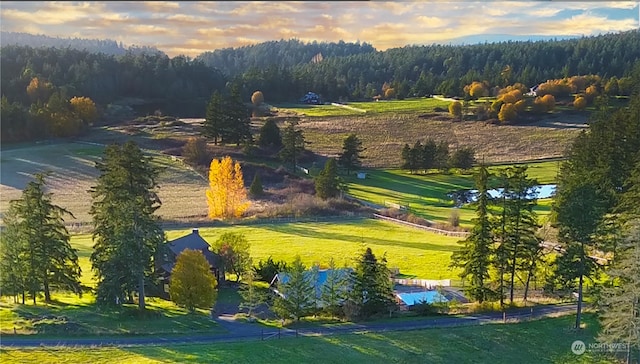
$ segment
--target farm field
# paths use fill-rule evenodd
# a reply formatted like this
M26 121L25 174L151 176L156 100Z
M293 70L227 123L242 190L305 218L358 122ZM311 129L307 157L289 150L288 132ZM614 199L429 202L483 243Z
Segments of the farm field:
M2 167L0 171L0 214L7 211L10 200L19 198L24 187L31 179L33 173L51 171L51 175L46 179L50 192L53 192L53 202L71 211L76 219L66 219L70 223L87 223L91 221L89 210L91 202L91 195L87 192L95 182L98 172L94 167L95 163L102 156L103 146L79 142L68 142L51 144L32 144L26 147L3 150L1 159ZM158 153L152 153L154 164L164 169L159 176L159 195L163 204L157 213L165 219L175 219L196 214L206 214L207 208L204 196L207 183L202 177L181 162L172 160L169 156Z
M347 178L349 193L353 196L368 202L384 206L388 203L404 205L413 213L433 221L447 221L453 208L453 202L446 194L461 189L470 189L474 187L473 175L446 174L411 175L408 171L392 169L388 170L377 169L375 170L367 170L367 178L363 180L351 176ZM530 178L536 178L540 184L547 184L555 182L560 162L552 161L527 164ZM470 220L475 217L474 207L466 205L459 209L461 225L467 227L471 225ZM551 199L541 199L536 210L541 218L549 214ZM490 172L495 172L505 166L490 166Z
M420 118L418 114L402 113L379 114L333 117L322 117L304 118L299 125L309 143L307 148L318 154L329 156L337 156L342 150L343 139L350 133L356 133L366 149L363 153L363 166L371 168L398 168L401 164L401 149L406 144L412 145L418 140L424 141L428 138L448 142L450 151L454 151L459 147L472 147L476 152L476 159L487 163L514 162L560 157L585 125L586 116L551 114L535 123L523 125L495 125L482 122L468 121L454 121L445 113L436 114L427 118Z
M352 102L344 103L347 107L343 107L331 105L312 105L288 103L278 104L274 105L278 111L292 112L303 116L316 117L350 116L354 115L388 113L420 113L433 112L436 106L446 110L450 102L432 98L413 98L402 100L383 100L375 102Z
M588 352L579 356L572 353L570 347L572 342L579 339L587 343L593 343L599 326L595 315L588 314L583 317L587 327L578 334L569 329L575 317L570 316L513 324L495 324L479 326L421 330L400 332L373 333L277 339L267 341L118 348L44 348L22 349L3 348L0 352L2 361L51 363L55 362L128 363L191 363L214 362L230 363L234 362L253 363L281 362L286 363L353 363L357 362L378 363L466 363L470 362L507 363L613 363L610 359Z

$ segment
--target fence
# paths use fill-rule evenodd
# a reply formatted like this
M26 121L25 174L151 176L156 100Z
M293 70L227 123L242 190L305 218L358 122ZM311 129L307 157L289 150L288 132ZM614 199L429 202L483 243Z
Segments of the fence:
M437 233L443 235L458 237L465 237L470 234L467 232L463 232L444 230L430 227L422 225L416 224L401 220L381 215L377 214L373 214L374 218L390 221L397 223L402 224L413 227L426 230Z
M451 287L451 279L437 280L411 279L393 279L393 282L397 284L411 286L417 286L424 287L430 289L434 289L437 287Z

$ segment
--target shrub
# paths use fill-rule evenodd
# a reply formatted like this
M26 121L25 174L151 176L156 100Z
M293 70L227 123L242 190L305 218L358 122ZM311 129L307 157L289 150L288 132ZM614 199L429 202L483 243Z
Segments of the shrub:
M459 225L460 219L460 215L458 209L454 209L456 208L452 209L448 220L449 224L454 227L458 227Z
M285 261L274 261L270 255L266 261L260 260L257 265L252 268L255 272L258 280L270 283L277 273L283 272L287 270L287 265Z
M198 138L192 137L187 142L183 148L182 155L187 163L195 165L200 165L208 163L209 155L207 149L206 141L202 138Z

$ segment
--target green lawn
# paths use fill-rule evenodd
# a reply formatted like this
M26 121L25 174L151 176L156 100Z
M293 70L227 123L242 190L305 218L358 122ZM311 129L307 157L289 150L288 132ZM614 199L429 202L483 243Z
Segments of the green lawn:
M427 279L458 279L458 270L449 270L448 265L452 252L459 248L458 238L444 236L413 228L378 220L363 219L359 220L316 223L295 223L207 228L200 228L200 233L211 245L221 235L226 232L237 232L245 234L251 245L251 255L255 265L260 260L266 260L270 255L276 260L292 261L298 253L307 267L316 262L325 267L332 256L337 264L352 266L357 255L366 247L371 247L376 257L382 257L386 252L389 267L398 267L401 274ZM173 239L188 233L191 230L174 230L167 232L168 239Z
M47 305L40 301L35 307L29 300L26 305L16 305L8 298L3 298L0 302L0 326L2 335L13 334L13 328L21 336L35 334L55 337L62 336L121 335L133 335L182 334L198 332L217 333L226 331L209 318L209 312L205 310L197 310L193 313L176 306L173 302L151 297L147 297L147 311L143 317L138 315L137 305L124 305L120 310L102 310L95 306L94 294L86 293L80 298L74 295L55 292L53 296L54 302Z
M358 179L352 176L347 179L350 194L357 198L380 205L391 203L407 206L413 213L424 217L428 220L446 222L450 216L453 206L453 201L445 195L456 190L474 188L473 174L443 174L413 175L404 170L390 169L367 170L367 179ZM555 183L559 162L542 162L529 164L528 174L532 178L536 178L542 184ZM459 209L461 226L470 227L470 221L475 215L473 206L466 205ZM542 217L549 214L551 199L541 199L536 210ZM495 172L505 166L491 166L489 172Z
M278 104L274 105L278 110L294 112L308 116L315 117L340 116L344 116L365 115L373 113L409 113L407 112L420 113L433 112L436 107L440 107L446 110L451 102L430 98L413 98L415 99L397 100L389 100L362 102L351 102L344 104L357 109L364 110L364 112L343 107L331 105L316 105L294 104Z
M385 100L374 102L351 102L346 105L367 111L367 113L378 113L393 112L397 113L412 112L422 113L433 112L436 107L439 107L447 110L450 103L450 101L445 101L432 98L411 98L413 99L397 100Z
M278 104L274 105L276 110L280 111L293 112L307 116L314 117L346 116L361 115L364 113L357 111L342 107L331 105L317 105L295 104Z
M3 348L0 352L0 358L4 361L23 362L124 363L209 363L213 362L232 363L441 363L612 363L611 359L589 352L579 356L572 353L570 347L572 342L579 339L588 344L592 343L599 327L594 315L585 315L586 328L577 333L570 329L574 318L570 316L516 324L495 324L479 326L422 330L414 331L339 335L332 336L288 338L247 342L119 348L47 348L19 349Z

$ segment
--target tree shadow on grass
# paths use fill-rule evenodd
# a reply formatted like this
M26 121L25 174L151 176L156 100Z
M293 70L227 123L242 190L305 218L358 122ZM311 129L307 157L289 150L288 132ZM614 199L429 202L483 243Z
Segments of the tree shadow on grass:
M353 243L361 243L401 247L418 249L428 251L436 251L451 252L451 247L445 244L434 244L426 242L409 242L396 240L390 237L385 239L368 236L364 237L360 235L331 232L324 231L321 226L313 227L306 226L302 224L274 224L270 225L265 225L264 228L270 230L283 234L292 235L309 238L342 241Z

